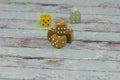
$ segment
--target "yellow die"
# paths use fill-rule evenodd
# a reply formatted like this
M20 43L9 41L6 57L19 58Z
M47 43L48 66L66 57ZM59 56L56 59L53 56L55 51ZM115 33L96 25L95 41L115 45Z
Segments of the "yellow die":
M40 27L43 28L50 28L51 26L52 18L51 20L51 15L47 14L42 14L44 15L40 15Z

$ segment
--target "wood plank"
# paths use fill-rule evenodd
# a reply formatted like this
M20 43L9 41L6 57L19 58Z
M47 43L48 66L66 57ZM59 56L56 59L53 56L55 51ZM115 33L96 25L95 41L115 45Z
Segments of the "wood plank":
M18 0L20 1L16 0L1 0L0 2L5 3L37 3L50 4L67 4L77 6L75 5L89 6L97 6L110 7L120 7L120 3L119 5L120 1L118 0L115 4L114 0L104 0L106 1L102 0L91 0L93 1L87 0L78 0L80 1L76 0L68 0L70 1L62 0L63 1L59 0L55 1L57 0L50 0L46 2L47 1L41 0Z
M118 33L120 32L120 26L119 28L120 24L115 24L103 23L105 24L101 23L86 23L76 24L72 24L68 23L68 26L74 30L77 31L93 32L110 32L113 33L111 32L115 33L113 32ZM36 21L31 21L27 20L29 21L21 20L14 20L4 19L6 20L2 19L0 21L0 29L6 28L11 29L26 29L35 30L39 30L38 27L39 27L38 23L40 22Z
M0 18L3 19L15 19L30 20L35 20L39 21L39 18L40 14L43 14L39 12L0 12ZM89 15L81 15L82 17L82 22L89 23L94 23L92 22L99 23L120 23L119 21L120 17L119 19L120 16L113 16L103 15L105 16L101 15L91 15L93 16ZM53 22L54 21L57 19L64 19L69 22L69 15L67 14L54 13L50 13L53 18Z
M52 12L59 13L65 13L69 14L71 8L72 8L75 6L69 5L57 5L55 6L51 5L37 4L18 4L20 5L12 4L0 4L0 11L13 12L45 12L54 13ZM99 7L91 7L81 6L77 6L74 8L77 8L81 13L81 14L86 15L90 14L88 15L104 15L115 16L119 16L120 14L120 12L119 8L114 7L116 8L111 8L105 7L107 8Z
M1 75L1 79L11 79L15 80L13 79L18 80L16 79L22 80L20 79L29 80L27 79L31 80L35 79L36 80L45 80L43 79L48 80L52 80L50 79L54 80L58 79L59 80L69 80L78 79L76 80L80 79L85 80L90 80L88 79L93 80L100 80L98 79L102 80L109 79L107 80L111 79L112 80L117 79L119 80L120 78L118 73L102 72L94 72L90 71L90 72L85 71L87 72L81 71L71 71L61 70L63 71L57 70L50 70L36 69L20 68L0 68L3 73L0 74Z
M49 48L45 49L31 48L21 48L5 47L0 47L1 54L0 52L1 57L4 56L9 56L7 57L11 56L15 57L20 56L24 58L33 59L31 58L36 59L40 59L44 57L44 58L53 59L51 58L58 59L71 59L69 60L75 59L76 61L76 59L80 60L78 59L83 60L98 60L105 61L103 60L108 61L119 61L120 59L120 51L116 51L102 50L93 50L85 49L75 50L63 48L61 49L51 48L53 49L47 49Z
M0 37L0 46L3 47L9 47L24 48L33 48L48 49L53 49L53 47L51 47L50 42L47 41L49 40L44 39L40 39L26 38L8 38ZM73 41L72 44L67 44L65 48L66 49L72 49L76 50L81 49L98 50L109 50L116 51L120 51L120 43L116 43L102 42L97 42L83 41Z
M58 59L37 59L30 57L28 57L24 58L26 57L16 56L18 57L14 56L2 56L2 58L0 58L0 67L16 67L29 68L33 69L31 68L40 69L48 69L63 70L81 71L83 70L84 71L90 71L103 72L107 71L105 72L120 72L120 62L118 61L111 61L107 60L109 61L103 60L105 61L99 60L74 60Z
M120 40L120 33L111 33L97 32L84 32L80 31L82 32L78 31L75 31L74 34L74 40L81 40L85 41L83 40L87 41L85 40L90 41L105 41L114 42L118 42L119 44ZM38 30L24 30L18 29L20 30L16 29L0 29L0 37L6 37L21 38L42 38L47 39L46 37L47 33L47 30L43 30L41 29L40 31L38 27ZM5 33L8 32L10 33Z
M85 24L87 23L76 24L72 24L68 23L68 26L76 31L80 31L91 32L112 32L119 33L120 31L120 30L119 27L120 29L119 24L109 24L95 23L89 23ZM1 29L5 28L12 29L32 29L30 30L34 29L32 30L38 30L39 25L37 24L40 22L36 21L27 21L21 20L23 21L19 20L0 20L0 27Z
M118 73L114 73L113 71L113 73L109 72L102 72L88 71L90 72L84 71L74 71L58 70L51 70L41 69L37 69L21 68L14 68L16 67L10 68L1 67L0 69L2 72L1 74L0 72L1 78L2 79L8 79L8 80L10 79L15 80L13 79L18 80L22 80L20 79L29 80L27 79L31 80L35 80L33 79L38 80L52 80L50 79L55 80L75 80L73 79L80 80L78 79L85 80L113 80L117 79L118 80L120 79L120 75Z

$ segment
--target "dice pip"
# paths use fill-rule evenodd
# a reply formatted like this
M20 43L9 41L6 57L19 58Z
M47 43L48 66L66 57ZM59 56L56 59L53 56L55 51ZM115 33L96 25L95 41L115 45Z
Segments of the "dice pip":
M80 23L81 21L81 16L80 11L74 8L74 9L71 10L70 15L70 22L74 24L76 23Z
M51 20L51 15L47 14L44 14L40 15L40 27L43 28L50 28L51 26L52 18Z

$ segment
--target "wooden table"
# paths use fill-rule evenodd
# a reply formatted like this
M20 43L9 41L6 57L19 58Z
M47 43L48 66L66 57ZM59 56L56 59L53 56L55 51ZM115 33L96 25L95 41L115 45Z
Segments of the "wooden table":
M120 0L0 0L0 80L120 80ZM47 30L41 29L39 26L39 16L44 13L48 13L52 15L53 22L57 19L63 19L67 20L70 28L74 29L74 40L72 44L67 44L65 48L59 49L53 48L50 44L46 37ZM74 7L80 10L82 18L81 24L69 24L69 10Z

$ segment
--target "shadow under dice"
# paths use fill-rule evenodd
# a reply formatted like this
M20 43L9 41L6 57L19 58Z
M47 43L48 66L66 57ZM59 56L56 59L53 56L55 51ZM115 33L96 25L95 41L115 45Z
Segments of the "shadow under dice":
M61 48L65 46L67 41L67 39L65 35L59 36L57 34L53 34L55 35L51 36L51 45L56 48Z

